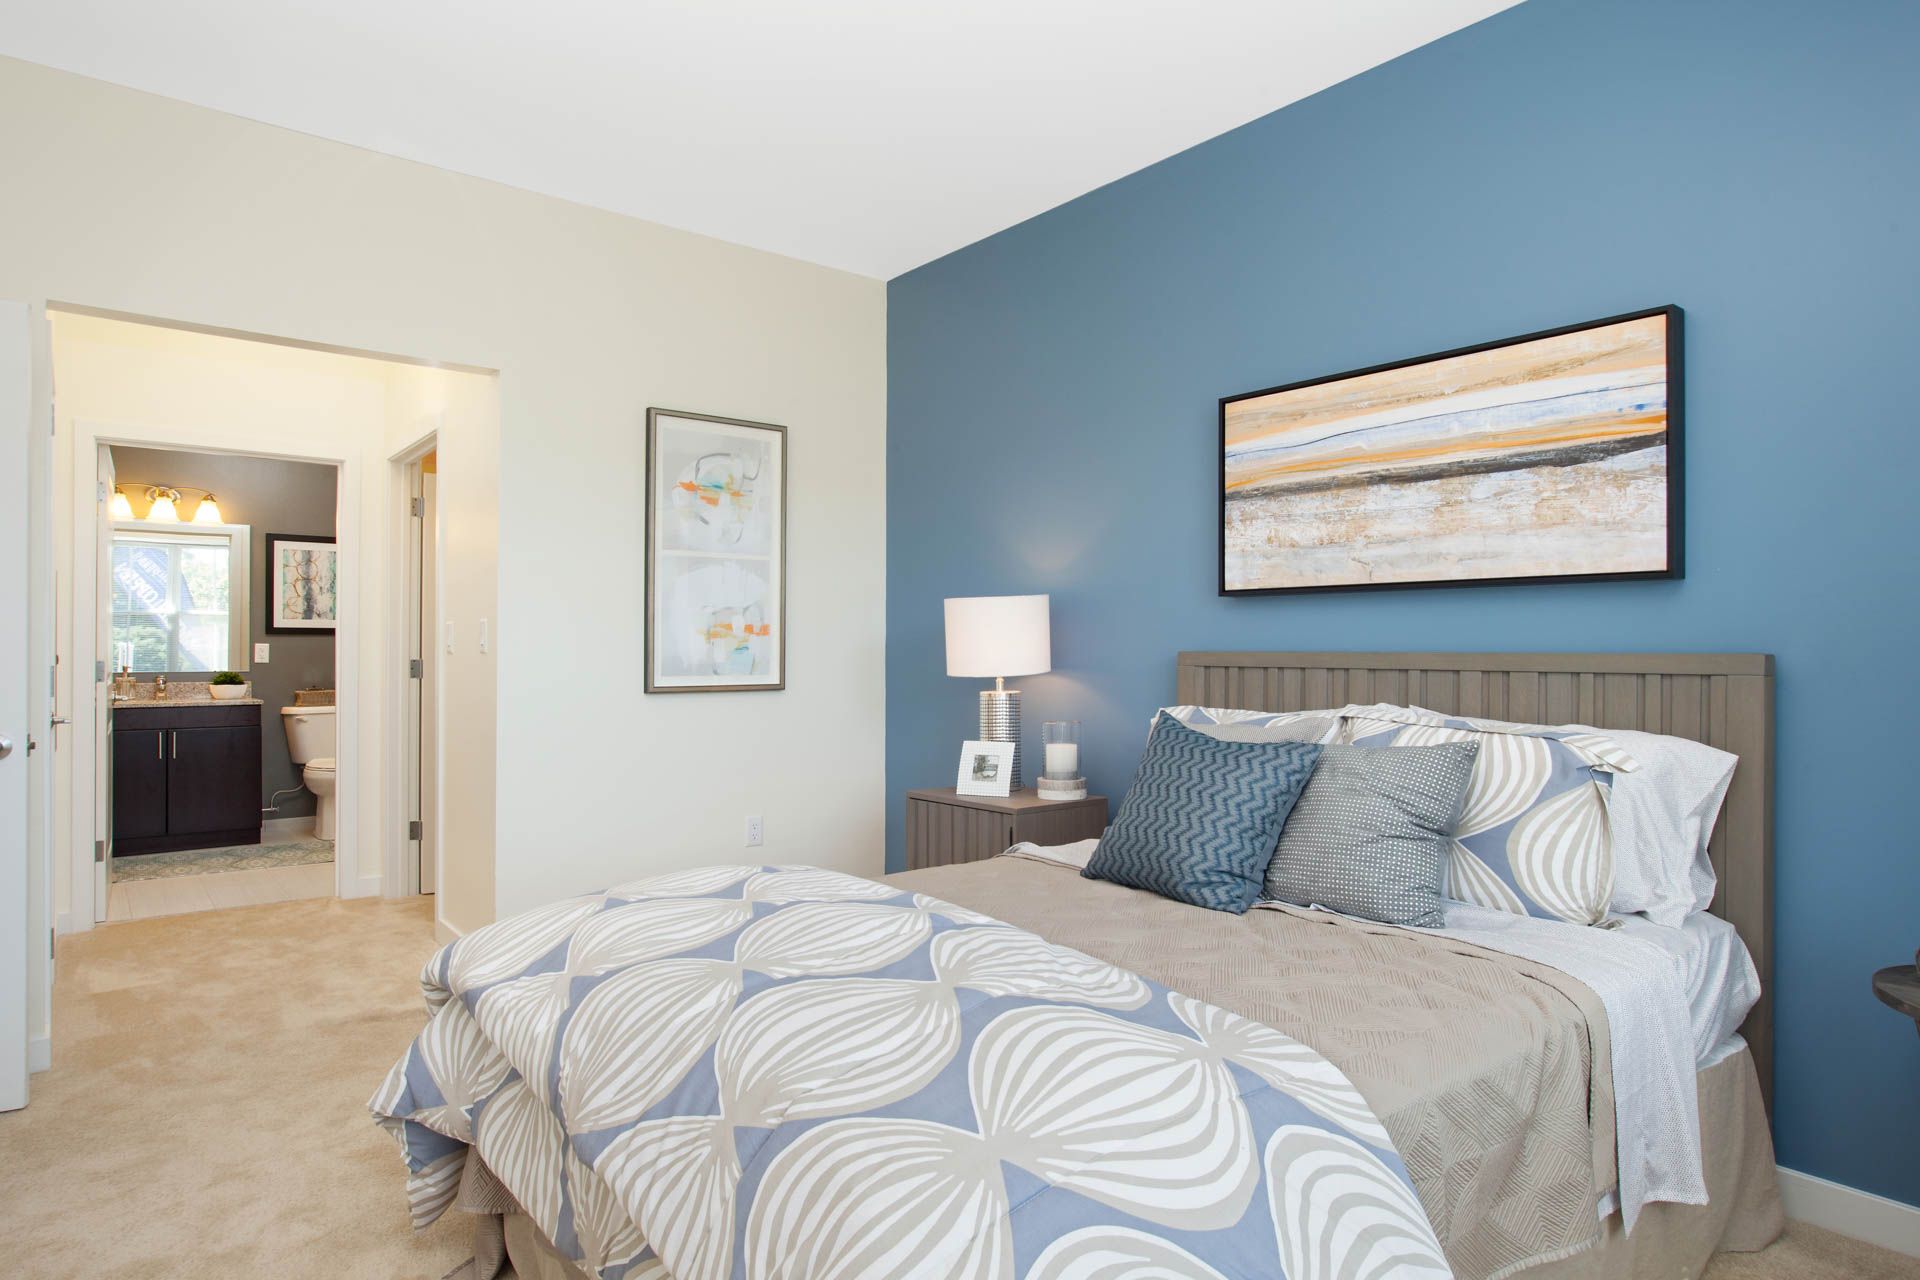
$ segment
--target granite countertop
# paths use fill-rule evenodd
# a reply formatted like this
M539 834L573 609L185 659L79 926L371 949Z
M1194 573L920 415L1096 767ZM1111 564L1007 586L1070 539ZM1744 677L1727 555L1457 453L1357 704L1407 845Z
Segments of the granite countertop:
M148 681L139 681L133 698L112 700L111 707L150 707L223 705L230 706L263 706L262 700L250 697L233 699L214 699L208 691L210 686L206 682L183 681L170 682L167 696L163 699L153 697L153 684Z

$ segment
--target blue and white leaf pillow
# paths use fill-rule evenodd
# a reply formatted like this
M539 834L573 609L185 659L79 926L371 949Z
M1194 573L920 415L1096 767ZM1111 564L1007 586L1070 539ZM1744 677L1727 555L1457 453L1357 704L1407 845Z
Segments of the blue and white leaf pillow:
M1480 743L1463 813L1454 836L1448 874L1449 897L1518 914L1592 925L1606 919L1613 890L1614 862L1608 807L1613 774L1636 771L1639 763L1610 738L1592 731L1446 716L1421 709L1378 704L1343 708L1341 741L1371 747L1430 745L1454 740Z
M1327 722L1326 733L1295 739L1303 741L1316 741L1324 745L1333 741L1340 731L1342 710L1332 708L1291 712L1273 712L1181 705L1160 708L1155 717L1164 713L1191 727L1202 729L1215 726L1280 729L1314 727L1309 723L1321 719Z

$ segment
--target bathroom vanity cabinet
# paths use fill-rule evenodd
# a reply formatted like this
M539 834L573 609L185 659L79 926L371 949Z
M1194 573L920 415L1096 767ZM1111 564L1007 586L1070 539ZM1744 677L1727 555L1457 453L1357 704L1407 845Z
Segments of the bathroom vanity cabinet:
M168 707L150 704L116 707L112 713L112 848L116 856L218 846L259 843L261 832L261 734L259 705L198 703Z

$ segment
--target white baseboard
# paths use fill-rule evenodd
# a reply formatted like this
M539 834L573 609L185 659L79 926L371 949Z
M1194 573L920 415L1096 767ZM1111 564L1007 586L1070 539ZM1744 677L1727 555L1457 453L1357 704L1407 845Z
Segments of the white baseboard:
M352 897L377 897L381 895L383 880L379 874L360 876L347 896Z
M51 1044L50 1035L31 1036L28 1043L28 1073L36 1073L48 1070L51 1065Z
M73 918L71 912L61 912L56 915L55 922L56 935L64 935L73 931Z
M1786 1216L1907 1255L1920 1257L1920 1208L1794 1170L1779 1169L1780 1188Z

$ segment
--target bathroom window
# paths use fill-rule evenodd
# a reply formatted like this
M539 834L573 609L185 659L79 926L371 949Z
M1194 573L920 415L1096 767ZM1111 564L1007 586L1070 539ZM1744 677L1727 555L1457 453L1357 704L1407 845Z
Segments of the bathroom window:
M112 646L109 657L115 670L128 664L135 673L187 673L246 669L247 628L248 530L242 525L203 531L157 530L134 523L114 526L111 569Z

